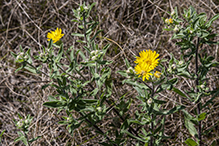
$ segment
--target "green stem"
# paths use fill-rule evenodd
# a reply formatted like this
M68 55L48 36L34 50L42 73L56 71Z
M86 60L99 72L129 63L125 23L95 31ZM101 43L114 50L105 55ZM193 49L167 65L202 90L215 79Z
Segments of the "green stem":
M198 68L199 70L198 65L198 55L199 43L200 39L199 37L197 41L196 52L195 60L196 66L196 85L195 92L197 93L199 92L198 87L199 83ZM198 134L199 142L199 146L202 146L202 137L201 133L202 129L201 128L201 124L202 124L200 120L198 123ZM200 101L201 103L200 97L197 102L198 103L197 108L197 110L198 116L201 112L201 105Z
M110 138L95 124L91 122L91 121L86 118L85 117L85 121L91 125L98 131L107 138L108 141L111 142ZM85 115L81 112L79 112L80 115L84 117ZM115 144L113 144L113 146L118 146Z
M25 136L25 137L27 141L27 146L31 146L30 145L28 137L28 134L27 136L26 132L22 131Z
M26 60L25 63L26 63L30 66L36 70L37 70L37 68L28 62ZM38 70L40 72L48 77L51 77L49 75L42 71Z
M154 125L153 120L154 116L152 112L151 117L151 121L152 119L151 126L151 133L153 134L154 132L153 133L154 129ZM153 100L154 92L155 94L154 90L154 86L153 85L151 89L150 87L151 91L151 97ZM150 139L150 146L153 146L154 140L153 135L152 135Z

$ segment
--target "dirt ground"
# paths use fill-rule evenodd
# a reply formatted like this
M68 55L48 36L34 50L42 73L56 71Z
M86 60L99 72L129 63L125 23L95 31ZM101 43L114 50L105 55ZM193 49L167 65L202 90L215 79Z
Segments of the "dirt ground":
M80 0L0 0L0 133L5 129L0 145L6 146L23 145L21 142L14 142L14 138L18 137L17 131L18 131L12 119L19 120L17 113L19 113L23 116L29 114L34 117L31 127L31 131L28 137L43 136L32 144L35 146L40 146L55 145L59 146L70 145L78 145L85 146L98 145L97 140L102 138L100 135L94 138L95 134L93 130L85 127L84 129L78 129L72 138L63 125L59 125L58 122L61 118L61 114L57 115L57 110L45 108L42 104L48 100L48 96L56 92L49 87L45 91L40 88L49 81L49 78L23 70L16 72L14 71L21 65L14 63L14 59L9 52L19 52L19 46L21 46L26 50L31 49L33 56L40 50L42 45L47 46L48 42L46 36L49 31L53 30L57 27L62 28L64 35L62 39L65 49L71 46L75 48L82 48L81 44L77 43L75 37L70 34L79 31L75 23L71 21L74 17L72 9L76 9L83 1L87 4L96 3L91 13L91 17L100 23L98 28L103 30L100 37L96 42L101 46L107 42L111 45L105 57L114 61L111 66L112 72L112 78L114 79L115 93L119 97L131 90L126 96L126 98L133 98L137 94L131 86L122 84L123 77L117 74L116 71L121 70L127 70L124 59L127 58L134 68L134 54L138 55L138 52L147 49L155 50L160 54L160 58L164 58L169 59L172 52L178 60L180 55L179 47L174 44L175 40L171 40L172 33L163 31L164 24L162 17L167 18L171 16L166 12L171 12L176 6L181 16L183 13L183 9L187 9L191 5L196 9L198 13L205 12L209 19L219 12L219 0L95 0L88 0L84 1ZM178 146L185 145L183 142L189 137L189 133L184 126L183 115L179 114L168 116L166 120L166 135L173 137L169 140L165 142L167 146ZM214 127L217 122L219 119L219 97L214 100L214 105L209 106L208 112L213 113L208 116L208 120L203 120L203 128L207 128L215 127L212 132L202 138L206 144L210 144L214 139L219 146L219 126ZM168 101L166 106L169 108L179 104L185 103L182 98L169 91L162 96L163 100ZM215 89L219 87L219 69L215 68L208 74L210 89ZM213 56L219 61L218 45L208 47L204 45L203 49L207 49L207 52ZM213 23L213 30L218 33L219 31L219 19ZM189 81L182 78L177 86L187 85ZM131 116L139 103L134 101L133 107L129 112ZM101 125L108 125L113 120L106 120ZM194 108L187 103L189 112ZM113 41L107 41L102 38L108 38Z

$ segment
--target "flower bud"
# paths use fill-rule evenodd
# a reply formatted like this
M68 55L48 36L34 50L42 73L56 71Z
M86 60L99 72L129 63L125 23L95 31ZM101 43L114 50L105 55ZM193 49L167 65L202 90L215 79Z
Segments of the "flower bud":
M24 59L28 59L28 56L26 55L25 54Z
M169 24L169 19L166 18L165 21L166 24Z
M147 100L147 103L150 105L152 103L152 99L151 98Z
M129 67L126 71L126 73L130 73L132 69L133 72L133 68L131 67Z
M170 73L172 73L172 69L170 68L169 67L167 71Z
M99 51L97 50L95 50L95 55L98 54Z
M29 120L27 119L23 122L26 124L30 123L29 122Z
M178 25L176 25L173 30L174 32L178 32L179 30Z
M20 128L23 126L23 122L22 121L18 121L17 125L19 129Z
M96 56L94 56L90 59L95 60L96 60Z
M23 56L24 54L24 52L20 52L20 56Z
M154 73L154 75L156 78L160 78L161 76L161 72L157 71Z
M172 17L175 13L175 11L172 11L171 14Z
M91 55L95 55L95 51L97 50L93 51L95 50L91 51Z
M183 61L179 61L179 65L182 65L184 62Z
M203 84L199 87L202 89L206 88L205 87L205 85Z
M88 10L88 7L86 6L83 7L85 8L83 9Z
M174 69L176 69L176 64L172 64L171 68L172 67Z
M96 108L98 112L101 112L102 110L102 108L100 107L98 107Z

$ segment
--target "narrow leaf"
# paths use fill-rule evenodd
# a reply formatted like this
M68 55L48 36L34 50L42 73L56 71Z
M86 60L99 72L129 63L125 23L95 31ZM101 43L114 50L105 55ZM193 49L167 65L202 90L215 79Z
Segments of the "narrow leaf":
M206 23L206 27L209 28L213 22L214 21L219 18L219 14L218 14L214 16Z
M63 106L62 102L58 101L51 101L49 102L45 102L43 105L50 108L54 108L63 107Z
M193 139L189 138L184 142L189 146L197 146L198 145Z
M198 121L204 120L206 117L206 113L201 113L198 117Z
M74 33L71 34L71 35L80 37L84 37L84 34Z

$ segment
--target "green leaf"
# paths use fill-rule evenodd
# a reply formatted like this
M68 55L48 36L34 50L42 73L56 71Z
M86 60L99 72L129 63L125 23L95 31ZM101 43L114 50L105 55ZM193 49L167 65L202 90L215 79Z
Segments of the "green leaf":
M31 72L35 74L37 74L37 72L35 68L29 66L25 66L24 68Z
M53 43L52 39L50 39L48 47L50 51L51 48Z
M42 137L43 136L38 136L34 138L29 140L30 144L31 143Z
M20 52L24 52L24 51L21 45L18 47L20 48Z
M179 105L181 106L177 106L173 108L170 110L163 112L166 116L167 115L172 114L181 110L185 109L185 106Z
M14 71L16 72L14 73L18 72L18 71L23 69L25 67L23 65Z
M167 81L169 82L167 83L176 84L178 80L178 78L174 78Z
M158 104L163 104L167 102L167 101L155 99L153 99L154 102Z
M70 54L70 58L72 62L73 61L75 57L74 56L74 49L72 49ZM70 47L73 48L73 46Z
M189 138L184 142L189 146L197 146L198 145L193 139Z
M209 28L213 22L214 21L219 18L219 14L218 14L214 16L206 23L206 27Z
M182 76L187 78L191 78L191 74L190 76L189 72L185 71L184 72L178 73L177 74L178 76Z
M3 130L0 135L0 142L1 144L1 140L3 135L6 130Z
M43 103L44 106L51 108L56 108L63 107L63 103L60 101L56 101L58 100L54 101L51 101Z
M128 73L127 75L126 71L118 71L116 72L125 77L128 77Z
M14 53L12 51L10 52L13 57L16 58L18 55Z
M42 90L46 88L52 84L52 81L51 83L43 85L41 89L42 89Z
M185 116L185 126L188 130L191 135L193 136L197 136L198 134L198 133L195 127L194 128L194 124Z
M133 138L134 138L140 141L144 142L148 142L148 140L144 140L136 136L135 136L126 130L121 130L121 133L125 133Z
M81 51L79 51L79 55L82 57L84 61L87 61L87 59L83 52Z
M78 40L76 40L76 42L81 43L86 43L86 41Z
M153 133L156 134L158 131L159 133L163 125L161 123L158 127L158 128L155 129ZM157 125L156 124L156 126L157 126Z
M217 144L215 140L211 143L211 146L216 146L216 144Z
M186 37L186 36L183 32L179 32L181 33L175 34L171 37L173 38L171 39L181 39Z
M55 60L55 62L60 62L61 59L63 54L63 44L61 44L58 54Z
M71 34L71 35L80 37L84 37L84 34L74 33Z
M104 30L98 30L94 36L92 37L91 42L95 39L98 34Z
M19 119L23 119L23 118L18 112L17 114L19 118Z
M198 115L198 121L204 120L206 117L206 113L200 113L202 114Z
M30 146L28 144L28 142L26 138L22 132L18 131L17 134L18 132L19 137L18 137L14 140L15 142L20 141L22 141L26 146Z
M90 104L94 104L98 102L98 100L96 99L80 99L86 103Z
M175 87L173 87L172 90L179 95L189 99L191 101L193 100L190 98L179 89Z

